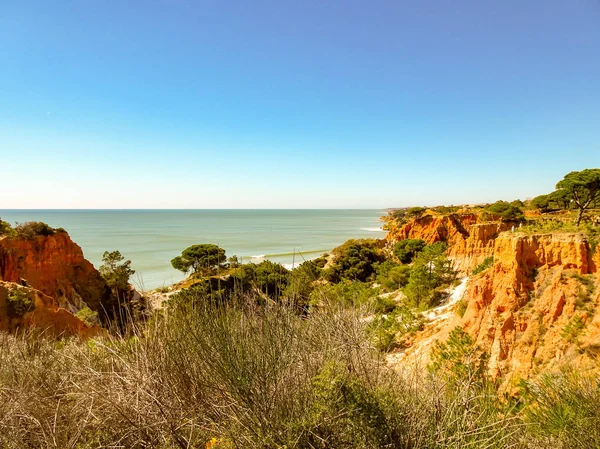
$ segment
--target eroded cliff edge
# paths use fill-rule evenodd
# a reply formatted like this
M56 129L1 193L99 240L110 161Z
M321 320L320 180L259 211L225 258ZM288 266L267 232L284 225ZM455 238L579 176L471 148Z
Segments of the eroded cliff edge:
M409 347L401 350L395 355L395 363L401 365L426 363L436 342L446 340L451 330L458 326L470 335L488 359L487 372L493 379L501 379L507 390L514 389L521 379L531 378L543 370L559 369L567 364L580 370L597 369L597 358L600 353L600 276L597 268L600 264L600 251L596 251L584 233L555 232L551 233L533 233L519 232L519 227L509 223L477 223L477 217L457 214L443 217L425 216L391 231L387 239L419 238L428 242L443 241L449 243L448 255L454 261L456 269L464 276L470 275L462 301L462 311L456 306L454 312L435 319L413 338ZM487 257L494 257L491 266L478 275L471 275L473 268Z
M38 235L26 237L16 236L8 236L0 237L0 281L3 281L0 290L0 329L14 330L15 327L34 325L48 328L57 333L87 335L87 329L94 327L84 322L74 315L86 307L97 313L101 322L106 322L117 306L106 283L90 262L86 260L80 247L70 239L69 235L63 231L57 231L49 235ZM7 315L6 296L9 291L23 288L28 292L35 304L35 310L26 312L22 317L11 317Z

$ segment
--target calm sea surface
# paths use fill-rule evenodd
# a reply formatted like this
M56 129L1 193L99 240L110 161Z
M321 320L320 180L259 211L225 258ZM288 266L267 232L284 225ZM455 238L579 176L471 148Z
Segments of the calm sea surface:
M224 248L229 256L236 255L244 262L260 262L264 258L284 264L289 268L293 262L297 264L304 259L314 258L351 238L384 237L379 217L386 213L382 210L0 210L0 218L11 223L31 221L43 221L54 227L64 227L73 240L81 246L86 257L98 268L104 250L119 250L126 259L130 259L136 272L132 280L137 287L145 290L171 284L182 279L183 275L171 267L170 260L180 254L182 250L193 244L214 243Z

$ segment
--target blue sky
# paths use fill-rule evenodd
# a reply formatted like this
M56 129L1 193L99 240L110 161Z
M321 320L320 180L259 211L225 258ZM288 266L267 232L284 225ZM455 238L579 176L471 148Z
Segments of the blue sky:
M423 204L458 204L531 197L548 191L569 171L600 166L600 4L598 0L507 1L465 0L371 1L176 1L32 1L4 2L0 16L0 157L4 187L0 208L378 208Z

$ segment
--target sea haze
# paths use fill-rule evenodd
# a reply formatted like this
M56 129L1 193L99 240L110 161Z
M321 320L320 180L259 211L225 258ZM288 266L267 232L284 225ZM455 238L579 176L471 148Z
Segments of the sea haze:
M86 257L98 268L104 251L119 250L125 258L130 259L136 272L132 280L136 287L145 290L171 284L182 279L183 275L171 267L170 260L191 244L214 243L224 248L229 256L236 255L244 262L258 262L267 259L285 264L288 268L307 259L314 258L351 238L384 237L380 217L386 213L382 210L237 210L0 210L0 218L11 223L31 221L43 221L54 227L65 228L73 240L81 246Z

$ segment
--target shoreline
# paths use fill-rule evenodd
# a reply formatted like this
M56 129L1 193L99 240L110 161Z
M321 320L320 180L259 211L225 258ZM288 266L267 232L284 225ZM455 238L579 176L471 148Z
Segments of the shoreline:
M240 257L239 260L242 265L251 263L255 264L259 264L267 260L281 265L285 268L290 271L299 267L302 263L328 256L336 247L329 249L324 249L268 254L262 254L246 257ZM150 289L144 291L147 293L157 294L161 295L166 293L159 291L165 289L169 289L169 294L176 292L173 288L183 283L189 279L192 275L188 275L179 281ZM377 239L383 239L389 232L381 227L378 228L373 227L369 228L360 228L360 230L383 234L381 237L371 237ZM298 256L302 259L301 261L285 262L273 260L274 257L290 256ZM368 237L355 237L348 240L370 238ZM342 242L339 246L346 242ZM311 257L303 257L309 255Z

